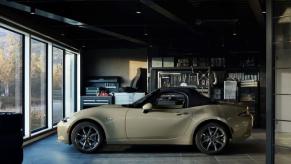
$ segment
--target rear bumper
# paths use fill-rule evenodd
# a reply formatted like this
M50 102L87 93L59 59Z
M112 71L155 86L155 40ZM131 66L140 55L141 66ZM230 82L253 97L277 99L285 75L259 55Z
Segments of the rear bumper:
M251 136L252 129L253 123L253 118L251 115L247 117L240 117L236 118L236 120L232 127L233 132L232 137L232 141L235 142L239 142L245 140L249 137Z
M57 125L57 129L58 141L61 142L65 143L66 144L70 144L69 139L69 128L68 123L66 123L62 121L60 121Z

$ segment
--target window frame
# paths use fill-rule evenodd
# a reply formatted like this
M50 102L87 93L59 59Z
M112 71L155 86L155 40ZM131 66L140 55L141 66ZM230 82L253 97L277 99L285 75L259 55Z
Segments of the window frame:
M66 66L65 62L67 57L67 55L73 55L75 64L74 65L74 80L75 82L73 87L76 89L74 90L76 94L74 96L74 102L73 106L74 106L73 112L76 112L80 110L78 106L78 97L80 93L79 92L77 88L78 84L79 86L78 82L79 80L77 76L78 76L78 56L79 54L73 51L72 51L65 49L64 56L64 87L65 89L67 86L67 81L65 77L66 77ZM66 101L64 101L64 117L66 117L69 115L66 112ZM64 97L67 97L66 91L64 88Z
M63 101L62 99L63 103L63 109L62 114L63 114L62 118L65 118L65 96L66 98L65 93L65 55L66 49L53 44L52 47L52 58L54 54L53 51L53 49L56 48L60 50L62 50L63 62L63 71L62 69L63 76L62 74L63 82L63 92L62 90L63 97ZM53 116L54 110L52 105L52 126L54 127L56 126L58 122L56 123L55 124L53 120ZM52 59L52 61L52 73L53 71L53 65L54 63ZM53 72L52 74L52 86L53 84ZM51 103L53 104L53 97L52 95Z
M46 105L45 109L46 115L45 126L32 130L31 125L31 118L29 115L30 127L30 132L32 136L33 134L44 130L49 128L48 122L49 124L48 117L49 119L48 115L49 111L48 106L49 97L48 99L48 67L49 46L49 42L46 41L42 39L35 36L30 36L30 52L29 56L30 60L30 70L29 79L31 79L31 50L31 44L32 40L34 40L45 44L46 46L46 54L45 58L46 68L45 67L46 71L45 76L46 80L46 84L45 89L46 87L45 93L46 97L45 104ZM30 96L30 108L29 112L31 113L31 93ZM31 80L30 81L30 93L31 91Z
M23 125L23 137L25 136L25 132L24 134L26 128L25 125L25 93L25 61L25 48L26 46L25 41L25 37L27 34L16 29L12 27L6 26L4 23L3 25L0 21L0 28L4 28L3 29L19 35L23 38L21 40L22 46L22 50L21 48L22 54L21 60L22 66L22 72L21 76L22 80L21 88L22 86L22 91L21 95L22 97L21 101L22 105L21 113L23 117L22 119Z
M172 110L176 109L179 110L188 108L189 106L189 102L188 104L189 100L188 95L182 92L176 91L162 91L161 93L161 91L157 93L154 97L154 101L156 101L158 97L164 94L179 94L184 96L184 100L185 100L184 104L182 108L175 108ZM165 110L171 110L171 108L165 108ZM155 105L154 103L153 105Z
M77 80L75 83L76 88L75 97L74 111L80 111L80 102L77 101L80 99L80 70L80 50L76 48L70 46L58 40L57 40L17 23L9 20L4 20L0 19L0 28L22 35L22 65L23 63L22 72L22 95L21 93L22 101L22 107L21 111L23 116L23 137L24 141L25 141L38 136L44 133L46 133L55 129L57 125L52 125L52 114L53 110L49 103L52 99L50 88L51 91L52 84L50 76L51 74L50 70L52 65L51 59L52 51L52 47L63 49L65 52L69 52L75 55L75 61L74 66L75 76ZM30 66L31 60L30 61L31 53L31 40L33 39L42 42L46 44L46 76L45 74L47 84L46 89L46 112L46 117L45 119L46 127L41 128L33 131L31 129L30 115L31 107L31 82L30 78L31 74ZM65 54L63 63L65 68ZM65 70L64 68L63 78L65 78ZM63 116L65 118L65 106ZM64 93L65 91L65 83L64 85ZM65 102L65 96L64 99Z

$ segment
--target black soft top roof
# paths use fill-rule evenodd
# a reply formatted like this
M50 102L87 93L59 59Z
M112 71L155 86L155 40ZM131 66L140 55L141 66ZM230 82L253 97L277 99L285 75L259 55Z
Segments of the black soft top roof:
M196 106L207 105L215 103L216 102L211 101L211 99L203 95L197 91L193 88L185 87L173 87L169 88L165 88L159 89L160 91L160 93L167 92L178 92L183 93L187 95L189 100L188 107L192 107Z
M211 101L211 99L203 95L197 91L193 88L185 87L172 87L170 88L164 88L158 89L150 93L144 97L134 103L130 105L125 105L128 107L141 107L144 103L144 101L148 99L148 97L154 96L160 93L174 92L179 93L185 94L188 98L188 107L192 107L204 105L214 104L216 102Z

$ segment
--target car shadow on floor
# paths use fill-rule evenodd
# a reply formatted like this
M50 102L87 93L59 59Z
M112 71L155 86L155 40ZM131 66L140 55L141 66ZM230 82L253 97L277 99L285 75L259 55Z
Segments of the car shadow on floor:
M183 154L192 153L200 153L198 149L194 146L168 145L106 145L97 153L165 153L163 154L170 153L185 153ZM254 132L251 137L244 141L237 143L230 143L227 148L221 155L225 155L246 154L265 154L265 146L266 142L265 137L265 130L255 129Z
M105 145L98 153L129 153L158 153L162 154L173 153L185 153L183 154L192 153L200 153L198 149L194 146L190 146L162 145ZM247 142L235 143L231 144L227 147L226 151L223 152L222 155L226 155L245 154L264 154L265 152L265 141L263 140L252 140L251 142L245 141Z

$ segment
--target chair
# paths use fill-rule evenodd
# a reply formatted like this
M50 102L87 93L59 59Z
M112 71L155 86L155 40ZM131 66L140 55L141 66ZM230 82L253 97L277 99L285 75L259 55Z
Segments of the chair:
M137 73L136 75L132 80L130 84L131 85L127 87L123 87L119 89L119 92L126 92L130 93L135 92L146 92L147 88L147 70L143 68L139 68L137 69Z

